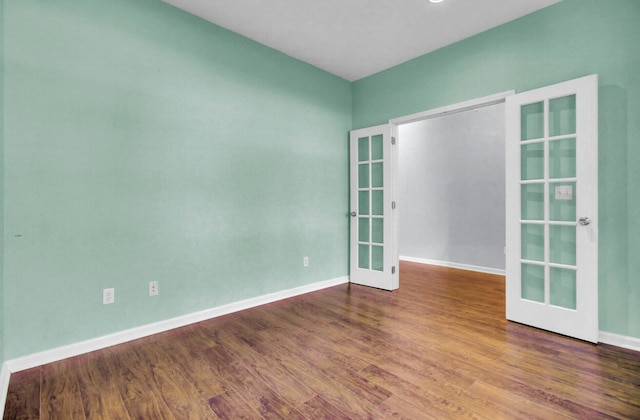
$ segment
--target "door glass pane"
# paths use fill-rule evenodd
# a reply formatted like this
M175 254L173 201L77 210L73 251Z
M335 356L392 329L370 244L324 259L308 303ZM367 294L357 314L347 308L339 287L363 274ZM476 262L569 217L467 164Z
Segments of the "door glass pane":
M384 209L384 165L383 134L368 137L358 137L358 193L358 224L357 229L358 249L357 264L360 269L383 271Z
M551 267L550 270L550 304L570 309L576 309L576 271L566 269Z
M369 164L359 164L358 169L358 187L361 188L369 188Z
M565 97L549 100L549 136L556 136L576 133L576 95L571 95Z
M521 269L521 298L539 302L544 302L545 291L544 271L544 267L530 264L522 264Z
M535 180L544 178L544 143L539 143L521 145L521 180Z
M361 268L365 269L369 269L369 250L370 246L368 245L359 244L358 249L358 267Z
M369 160L369 137L362 137L358 139L358 161L360 162Z
M522 224L521 227L521 254L523 259L535 261L544 261L544 225Z
M371 137L371 160L383 160L383 135L381 134L377 135Z
M363 242L368 242L370 241L370 237L369 218L359 218L358 221L359 224L358 229L359 233L358 237L358 241Z
M550 262L559 264L572 265L576 264L576 226L566 226L550 225Z
M374 188L379 188L383 187L383 164L384 163L381 162L377 163L373 163L372 166L372 170L371 179L372 177L371 186Z
M549 194L549 216L551 221L576 221L576 182L570 182L568 183L550 183Z
M570 139L566 139L553 141L549 141L549 178L572 178L576 176L576 141L575 137Z
M521 215L523 220L544 220L544 184L540 183L534 184L523 184L521 187Z
M383 219L381 218L373 218L372 221L372 242L377 243L383 243Z
M358 196L359 194L358 207L358 213L361 215L369 215L369 191L359 191Z
M383 191L381 190L376 190L372 191L372 215L383 215Z
M372 270L381 271L383 271L383 247L381 246L372 246Z
M528 140L542 138L544 135L544 102L539 102L537 103L529 104L521 107L521 140Z

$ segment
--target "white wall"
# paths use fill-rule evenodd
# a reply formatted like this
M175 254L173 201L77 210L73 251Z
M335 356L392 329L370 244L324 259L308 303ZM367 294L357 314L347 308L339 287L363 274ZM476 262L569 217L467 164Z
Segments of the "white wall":
M453 265L468 265L504 271L505 218L504 103L487 107L416 122L399 126L399 151L400 169L399 187L400 239L399 249L401 257L407 257L441 262Z

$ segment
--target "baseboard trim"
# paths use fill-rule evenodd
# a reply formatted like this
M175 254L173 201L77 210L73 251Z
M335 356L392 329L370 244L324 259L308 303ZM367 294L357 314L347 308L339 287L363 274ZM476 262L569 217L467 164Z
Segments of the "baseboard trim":
M10 379L11 374L7 365L7 363L3 363L0 373L0 413L4 413L4 412Z
M413 262L423 264L440 266L444 267L460 269L479 272L491 274L503 275L507 274L505 270L479 266L450 262L418 258L414 257L404 256L400 256L399 259L403 261Z
M348 283L348 276L342 277L285 290L248 299L162 321L73 344L10 360L4 364L10 373L28 369L83 354L120 344L195 323L281 300L343 284Z
M608 344L636 351L640 351L640 338L632 337L601 331L599 333L598 341L601 343Z

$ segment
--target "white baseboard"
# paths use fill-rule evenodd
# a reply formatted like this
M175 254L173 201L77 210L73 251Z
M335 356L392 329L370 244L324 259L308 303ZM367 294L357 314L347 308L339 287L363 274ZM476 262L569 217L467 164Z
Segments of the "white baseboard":
M466 270L479 272L491 274L504 275L507 273L504 269L499 269L465 264L425 259L406 256L400 256L399 259L405 261L418 263L423 264L433 265L446 267Z
M608 344L636 351L640 351L640 338L637 338L628 336L624 336L608 332L600 331L599 334L598 341L601 343Z
M4 412L10 379L10 372L8 367L6 363L4 363L0 372L0 413L4 413Z
M10 373L28 369L119 344L206 320L247 309L338 285L349 282L349 278L347 276L268 294L190 314L127 330L77 343L10 360L4 364Z

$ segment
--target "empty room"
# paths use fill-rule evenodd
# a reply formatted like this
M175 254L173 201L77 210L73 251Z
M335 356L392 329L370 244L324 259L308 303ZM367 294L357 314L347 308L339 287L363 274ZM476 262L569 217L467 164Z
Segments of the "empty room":
M0 186L0 406L5 418L435 418L640 418L640 71L640 3L636 0L457 0L355 1L59 0L0 0Z

